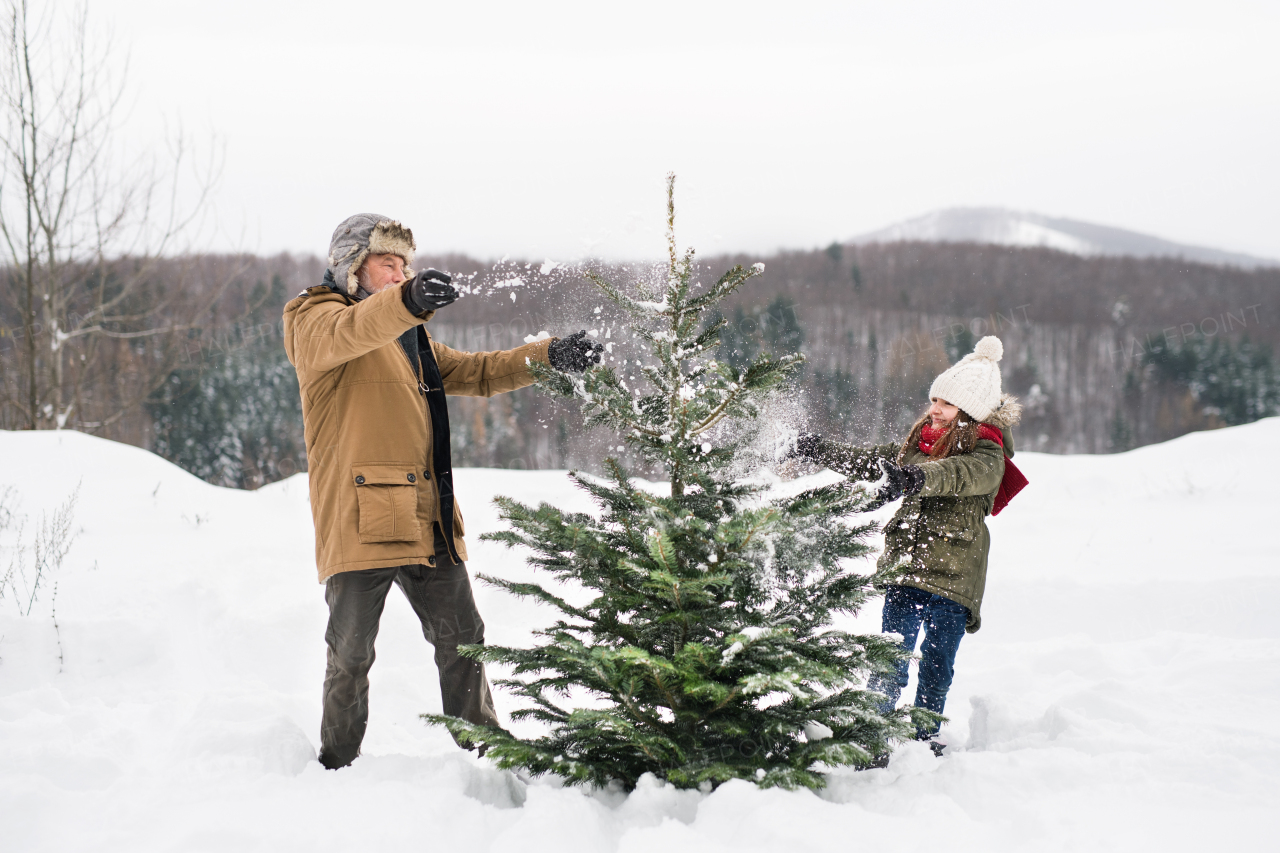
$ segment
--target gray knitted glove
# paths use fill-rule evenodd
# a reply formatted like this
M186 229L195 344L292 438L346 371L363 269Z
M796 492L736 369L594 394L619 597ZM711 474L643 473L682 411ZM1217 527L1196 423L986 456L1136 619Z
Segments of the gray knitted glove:
M795 446L795 455L801 456L807 458L816 458L819 453L822 440L822 436L818 434L806 433L798 435Z
M600 363L604 345L586 338L586 331L583 330L567 337L553 341L548 347L547 354L549 362L553 368L567 372L582 372L589 366Z

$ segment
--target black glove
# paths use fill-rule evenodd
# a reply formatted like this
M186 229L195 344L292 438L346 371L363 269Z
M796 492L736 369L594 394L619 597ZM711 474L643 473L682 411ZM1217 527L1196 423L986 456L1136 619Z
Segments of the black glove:
M882 505L906 496L914 495L920 492L924 485L925 477L923 470L917 465L900 466L882 459L879 464L886 477L885 483L877 490L875 498L878 505Z
M584 330L553 342L548 347L547 354L550 365L555 369L568 372L581 372L591 365L600 363L604 346L596 341L586 339L586 331Z
M816 458L819 454L822 438L820 434L802 433L797 437L793 455L808 458Z
M418 273L402 287L402 297L406 308L415 316L428 311L437 310L450 304L458 298L458 292L451 284L452 277L448 273L429 268Z

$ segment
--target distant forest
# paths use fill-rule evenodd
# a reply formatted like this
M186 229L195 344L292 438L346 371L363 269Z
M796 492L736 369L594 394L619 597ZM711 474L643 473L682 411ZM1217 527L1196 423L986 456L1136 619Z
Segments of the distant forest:
M803 351L809 359L787 395L793 425L856 442L897 440L923 408L930 380L988 333L1004 341L1003 382L1027 407L1017 447L1054 453L1108 453L1276 414L1280 406L1275 298L1280 292L1280 268L1248 270L1165 259L1084 258L1056 251L969 244L893 243L700 260L708 278L736 263L764 262L767 269L729 304L719 357L740 365L761 352ZM84 285L85 299L107 300L116 277L136 282L92 345L70 338L61 349L47 345L58 328L24 327L12 299L0 304L0 429L70 427L152 449L210 482L250 489L306 469L297 379L282 350L282 305L324 273L317 257L278 256L210 256L154 262L141 271L124 261ZM490 297L468 296L438 314L428 328L437 340L463 350L509 349L538 331L619 330L575 270L506 261L492 265L461 256L421 256L417 265L443 268L489 286ZM450 398L455 466L596 469L604 452L604 436L586 435L574 410L528 389L492 399ZM56 374L56 407L35 379ZM623 278L642 270L604 266L601 272ZM491 284L518 278L528 286L494 290ZM618 336L613 355L626 352L626 338ZM57 353L56 371L43 362Z

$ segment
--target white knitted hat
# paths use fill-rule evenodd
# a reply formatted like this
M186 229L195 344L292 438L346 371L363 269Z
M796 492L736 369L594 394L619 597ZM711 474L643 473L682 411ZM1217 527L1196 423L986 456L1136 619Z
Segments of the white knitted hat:
M958 407L979 422L985 422L1001 404L1001 377L998 364L1003 354L1003 345L996 336L986 336L979 341L971 354L967 355L936 378L929 391L930 398L939 398Z

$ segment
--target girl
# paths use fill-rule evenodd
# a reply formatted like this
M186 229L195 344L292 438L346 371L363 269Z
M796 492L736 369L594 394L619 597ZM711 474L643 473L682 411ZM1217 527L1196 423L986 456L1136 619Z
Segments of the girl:
M979 630L990 540L984 517L998 513L1027 482L1008 459L1014 455L1011 427L1020 419L1021 407L1014 397L1002 394L998 363L1004 350L998 337L988 336L979 341L974 351L937 377L929 390L930 405L901 446L891 444L862 448L826 441L814 434L799 436L796 452L858 480L884 479L873 507L905 496L903 504L885 528L885 548L878 565L903 570L886 592L881 630L903 635L903 649L914 651L921 627L924 631L915 706L942 714L952 680L955 656L963 634ZM887 695L882 710L891 712L908 680L908 660L901 661L895 674L874 677L868 687ZM917 739L929 740L935 754L942 755L943 745L933 740L938 728L917 730Z

